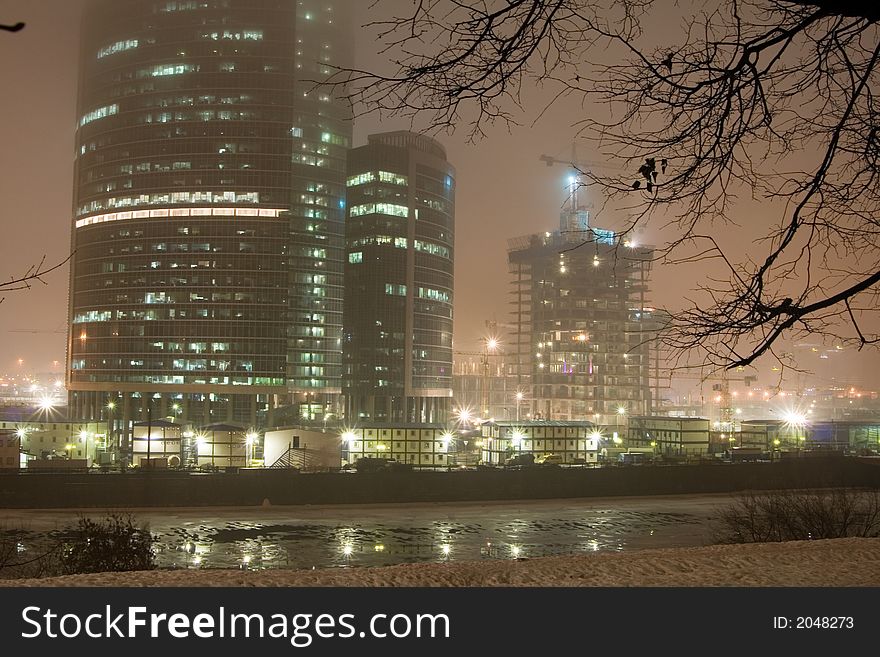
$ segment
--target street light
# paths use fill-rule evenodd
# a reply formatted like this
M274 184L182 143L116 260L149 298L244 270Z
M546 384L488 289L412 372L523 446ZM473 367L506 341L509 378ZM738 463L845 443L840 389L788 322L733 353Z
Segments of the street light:
M807 424L807 418L805 414L796 410L788 410L783 413L783 417L784 425L794 437L796 447L800 448L800 442L802 439L799 430Z
M258 438L258 434L253 431L246 434L246 445L248 449L248 466L253 462L254 446Z
M495 354L499 346L499 340L493 336L483 338L485 348L481 358L482 373L481 378L480 403L480 412L481 416L488 416L490 413L491 397L489 388L490 374L490 356Z
M523 433L517 429L511 433L511 445L518 450L521 451L523 441L525 437Z
M462 407L455 411L455 415L458 423L463 426L469 425L472 417L472 411L466 407Z
M620 419L625 416L627 412L627 408L622 405L618 405L616 413L616 426L619 434L620 428Z
M107 439L105 448L113 448L118 457L119 446L113 441L113 415L116 405L115 401L111 400L106 403L107 417Z

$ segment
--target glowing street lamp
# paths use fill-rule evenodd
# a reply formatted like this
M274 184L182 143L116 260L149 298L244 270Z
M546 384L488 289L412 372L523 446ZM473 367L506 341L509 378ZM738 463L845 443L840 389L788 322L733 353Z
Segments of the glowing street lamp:
M800 431L807 425L807 415L796 410L788 410L783 413L782 418L785 426L793 436L795 441L796 446L799 446L799 441L806 439L800 435Z
M462 407L455 411L455 415L457 420L460 425L465 425L469 424L472 418L472 411L466 407Z
M45 395L40 398L38 405L39 409L47 413L54 409L56 403L55 399L47 395Z
M249 466L254 459L254 447L256 442L258 438L258 434L253 431L246 433L246 443L248 454L248 464Z
M525 437L525 435L519 430L514 430L511 434L511 445L517 449L521 449L522 443Z

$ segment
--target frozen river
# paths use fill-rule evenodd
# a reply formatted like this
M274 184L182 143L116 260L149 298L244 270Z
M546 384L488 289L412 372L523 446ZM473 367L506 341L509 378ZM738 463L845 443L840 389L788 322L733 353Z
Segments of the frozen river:
M687 547L712 543L712 521L719 507L731 502L730 495L686 495L655 497L598 498L505 502L338 506L133 509L137 522L146 523L158 541L158 564L164 568L302 568L344 566L371 566L430 561L496 559L606 551L624 551L655 547ZM27 529L26 542L34 542L76 521L76 510L0 510L0 527ZM101 516L101 512L87 510L88 515Z

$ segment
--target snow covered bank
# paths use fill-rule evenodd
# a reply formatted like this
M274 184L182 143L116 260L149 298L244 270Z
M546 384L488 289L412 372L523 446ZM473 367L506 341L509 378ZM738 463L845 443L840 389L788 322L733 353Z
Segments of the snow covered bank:
M621 553L601 553L507 561L499 560L400 565L380 568L345 568L314 570L186 570L91 574L42 579L0 581L0 586L147 586L170 587L374 586L764 586L880 586L880 539L843 539L765 544L727 545L692 548L653 549Z

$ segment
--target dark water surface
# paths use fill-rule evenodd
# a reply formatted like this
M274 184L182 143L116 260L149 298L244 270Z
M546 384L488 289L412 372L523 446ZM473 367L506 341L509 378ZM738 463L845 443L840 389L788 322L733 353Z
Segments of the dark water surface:
M651 548L701 546L712 542L712 520L719 508L732 500L728 495L678 496L627 498L600 498L522 502L332 506L142 509L131 510L138 522L147 524L157 540L157 562L162 568L301 568L345 566L370 566L452 560L502 559ZM31 550L61 528L76 522L78 511L38 510L0 510L0 524L5 528L23 528L22 550ZM104 511L88 510L82 512L98 518Z

